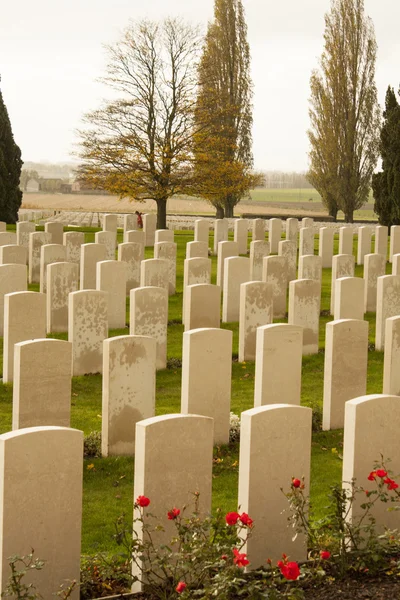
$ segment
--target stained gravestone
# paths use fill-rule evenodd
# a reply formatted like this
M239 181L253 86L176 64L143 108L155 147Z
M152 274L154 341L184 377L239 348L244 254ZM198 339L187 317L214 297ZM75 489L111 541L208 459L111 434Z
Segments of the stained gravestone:
M332 260L331 287L330 312L331 316L334 314L335 300L336 280L340 278L347 277L354 277L355 269L355 257L351 254L339 254L334 256Z
M73 263L80 264L81 256L81 247L84 243L85 239L85 234L81 232L65 232L63 235L63 244L66 248L66 257L67 261Z
M68 340L72 342L73 358L73 366L72 371L74 376L98 373L102 371L103 340L108 336L108 292L93 290L82 290L69 294L69 303Z
M0 268L0 337L3 337L4 327L4 298L6 294L16 292L27 291L27 270L25 265L12 264L10 265L1 265Z
M356 480L356 485L363 485L368 475L372 471L377 460L384 459L390 459L390 470L396 474L400 472L400 445L398 416L400 405L400 396L381 395L377 394L355 398L348 401L345 408L345 418L342 479L344 488L348 491L352 480ZM384 502L375 502L370 514L375 519L374 528L378 534L384 534L388 530L398 530L400 523L398 510L388 510L388 504ZM357 522L366 509L361 508L366 498L356 494L355 500L348 508L346 518Z
M295 218L288 218L286 221L286 240L293 242L295 245L297 251L298 239L298 220Z
M278 249L278 255L287 258L287 278L288 282L296 279L297 252L296 246L294 242L288 240L284 240L279 242Z
M254 406L279 403L300 405L303 334L303 328L286 324L271 324L257 328L256 346L255 391ZM290 378L288 374L288 365L290 365Z
M175 414L156 417L140 421L136 426L135 470L134 475L134 500L140 496L148 497L151 502L151 513L164 516L173 507L189 506L188 510L192 512L194 493L198 496L198 508L200 516L208 515L211 511L212 465L213 445L213 422L211 418L195 415L180 415ZM168 544L176 531L173 521L166 519L162 529L152 532L152 540L156 548L163 544ZM134 522L135 534L139 540L145 539L146 533L140 520ZM133 592L140 591L141 587L139 582L132 587Z
M220 327L221 295L221 287L209 284L196 284L187 286L185 300L185 314L184 319L185 331L201 328L216 328Z
M202 242L206 244L208 251L209 239L209 234L210 222L205 219L196 219L194 225L194 241L198 242Z
M222 322L239 322L240 300L240 287L242 283L247 283L250 279L250 259L243 257L230 257L225 259L224 283L223 290Z
M82 244L81 249L80 272L80 289L83 290L96 289L96 266L98 262L106 260L106 248L104 244L90 243L86 244Z
M16 233L10 232L0 232L0 246L7 245L16 245L17 243L17 238Z
M106 256L105 260L115 260L115 251L117 243L117 236L116 232L112 231L100 231L95 233L95 243L104 245L106 250Z
M273 297L273 314L274 318L284 318L286 313L286 297L288 281L287 274L287 258L284 256L268 256L263 259L263 271L262 280L272 285Z
M194 258L190 259L184 259L183 291L182 298L182 321L184 324L186 300L186 286L191 285L203 283L210 284L211 282L211 265L212 267L211 259L205 258Z
M300 230L299 253L299 256L306 255L310 255L314 254L314 229L311 227L301 227Z
M124 234L125 236L126 232L135 230L138 228L137 219L137 215L135 214L126 214L124 215L123 224L123 228Z
M127 266L127 271L126 294L129 295L131 289L139 287L140 283L140 265L144 257L144 247L142 244L131 242L127 242L118 245L118 260L125 263Z
M322 268L331 268L332 264L333 253L334 231L333 229L327 227L319 228L319 250L318 252L322 259Z
M63 244L63 234L64 228L62 223L60 222L46 222L45 225L45 232L50 233L52 237L52 243L55 244Z
M265 240L265 221L266 220L257 218L252 220L252 241L256 241L260 240L261 241Z
M140 230L129 230L131 231L126 231L124 234L124 242L127 243L129 242L134 243L139 243L143 245L144 248L145 244L145 235L144 231Z
M377 281L378 277L384 276L386 271L386 257L382 254L367 254L364 258L364 275L365 287L364 308L364 312L376 312L377 292Z
M400 316L386 318L385 336L384 357L383 384L383 394L389 394L400 395Z
M143 215L143 231L145 235L145 246L153 247L155 242L155 235L157 220L156 214L151 213L147 213Z
M66 262L66 248L61 244L49 244L41 246L40 265L40 292L46 293L47 287L47 266L52 263L57 262Z
M126 293L127 267L126 263L118 261L106 261L97 262L96 269L96 290L108 292L108 325L110 329L117 329L124 328L126 323Z
M12 245L8 245L0 246L0 265L9 264L20 264L25 266L28 261L28 252L26 247L14 244Z
M357 277L344 277L336 280L335 288L334 320L349 319L364 320L364 314L365 280Z
M194 242L201 242L205 243L207 248L208 253L209 239L209 231L210 223L205 219L196 219L194 226Z
M275 561L281 559L283 553L287 553L292 561L305 561L307 557L307 541L305 533L294 535L292 528L288 527L287 501L282 491L288 489L293 477L304 478L305 485L304 494L309 495L312 418L312 409L284 404L282 399L280 403L244 411L241 416L241 436L239 470L239 488L238 503L240 510L250 515L256 525L242 551L247 554L251 569L257 569L265 564L265 556ZM279 435L284 430L285 436Z
M154 416L155 408L156 340L150 337L142 336L120 336L104 340L103 353L102 410L102 456L134 455L135 447L135 431L137 422Z
M391 263L393 255L400 253L400 226L398 225L393 225L390 229L390 252L389 257Z
M352 227L341 227L339 230L339 254L353 255L353 241L354 235Z
M269 231L268 240L270 244L270 251L273 255L278 253L278 245L281 240L282 230L282 220L277 218L273 218L269 220Z
M52 238L51 234L44 232L34 232L29 234L29 253L28 257L29 267L29 283L40 283L40 268L41 246L47 244L51 244Z
M46 562L43 570L28 569L23 581L27 585L34 584L44 598L51 598L62 582L79 581L80 574L81 544L83 453L83 433L74 429L54 427L34 427L7 433L0 436L0 483L2 490L2 499L0 521L0 590L3 594L10 577L10 556L28 556L34 547L35 555ZM73 600L79 600L79 585L69 597Z
M217 285L223 286L224 278L225 259L229 257L237 257L239 253L238 244L235 242L227 241L223 241L218 244L217 267Z
M53 425L66 427L70 427L71 389L72 359L72 343L63 340L47 339L39 339L16 343L14 347L13 413L12 418L12 430L30 427Z
M214 445L229 443L232 360L232 332L228 330L205 328L185 332L183 336L181 414L194 414L212 417L214 421Z
M186 246L186 259L197 258L208 258L208 247L206 243L201 241L194 241L192 242L188 242Z
M240 304L239 327L239 363L248 360L254 361L256 357L256 335L258 327L271 324L273 320L273 297L272 286L266 282L256 281L251 281L240 285Z
M175 294L176 288L176 266L177 248L177 244L173 242L162 241L154 244L154 258L166 260L168 264L167 270L168 274L168 289L169 295Z
M165 229L159 229L155 231L155 244L163 242L169 242L173 243L174 241L174 232L173 230Z
M16 225L17 245L25 247L29 252L29 234L35 232L35 224L28 222L18 222Z
M379 225L375 227L375 254L381 254L384 258L386 263L387 256L388 252L388 227Z
M214 242L213 244L214 254L218 254L218 246L220 242L228 240L228 221L225 219L216 219L214 222Z
M168 290L163 288L147 286L131 290L130 297L130 335L149 336L155 339L157 343L156 354L156 369L162 369L166 368L167 362L167 335L168 313Z
M140 268L140 287L163 287L169 294L169 270L168 272L169 265L168 261L164 259L153 259L142 260Z
M236 219L234 222L234 240L238 245L238 249L239 255L243 254L247 254L248 232L248 219Z
M364 265L364 256L371 253L372 233L372 229L368 225L363 227L359 227L358 230L357 256L357 265Z
M291 281L289 285L289 299L288 322L291 325L299 326L303 328L303 355L318 354L320 305L321 293L320 282L309 279L296 280Z
M385 327L386 319L391 317L400 315L400 275L385 275L377 279L377 298L376 321L376 327L375 346L377 351L383 351L385 340Z
M118 217L116 214L105 214L103 217L103 231L107 231L116 233L117 231Z
M298 275L299 279L310 279L321 282L322 280L322 259L320 256L312 255L304 255L299 257L299 264Z
M46 312L47 316L47 333L59 333L68 331L68 305L69 293L79 290L79 267L76 263L62 262L49 264L47 268L47 275L46 298L47 308Z
M323 408L323 429L326 430L342 428L344 423L345 404L349 400L365 393L366 387L368 352L368 322L360 320L345 319L328 322L326 327Z
M303 217L301 221L301 226L302 228L306 228L313 227L314 221L314 219L309 217Z
M36 292L24 291L6 294L4 297L4 317L3 350L3 383L9 383L13 381L14 363L14 344L28 340L46 338L46 295Z
M270 243L266 241L259 241L250 242L250 277L251 281L262 281L262 274L263 258L270 254Z

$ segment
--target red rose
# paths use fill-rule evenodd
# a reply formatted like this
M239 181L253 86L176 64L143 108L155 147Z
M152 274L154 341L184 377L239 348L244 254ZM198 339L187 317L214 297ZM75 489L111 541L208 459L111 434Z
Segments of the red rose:
M141 507L147 507L150 503L150 499L145 496L140 495L136 500L136 504L140 506Z
M325 550L324 550L320 552L320 558L323 560L327 560L331 557L331 553L329 551Z
M247 557L246 553L241 553L236 549L238 548L234 548L233 551L234 556L233 563L239 567L244 567L250 564L246 557Z
M372 471L369 475L367 479L370 481L374 481L377 473L375 472L377 471Z
M177 593L181 593L186 589L187 585L187 584L182 581L180 581L175 588Z
M231 526L236 525L238 520L239 520L240 516L237 512L229 512L228 514L227 512L225 519L227 524Z
M247 513L241 513L243 514L239 516L239 518L242 524L250 528L253 526L253 521L249 516Z
M391 478L387 477L388 478L384 479L384 483L387 484L388 488L388 490L393 490L398 488L399 487L397 483L393 480Z
M277 563L282 575L288 580L297 580L300 574L300 570L297 563L295 562L291 562L283 563L282 561L278 561L278 563Z
M376 475L381 478L387 477L387 473L386 471L382 469L378 469L376 472Z
M293 478L292 481L292 486L295 488L299 488L301 485L301 480L297 479L298 478Z
M167 515L169 520L175 520L180 514L180 509L176 508L171 509L173 510L168 511Z

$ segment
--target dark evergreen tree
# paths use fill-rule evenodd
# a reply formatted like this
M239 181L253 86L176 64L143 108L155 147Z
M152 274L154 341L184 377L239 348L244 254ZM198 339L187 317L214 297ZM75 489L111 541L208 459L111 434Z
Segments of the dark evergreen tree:
M14 140L11 125L6 107L0 89L0 220L9 223L15 223L18 219L18 213L22 200L22 193L19 188L20 179L22 164L20 149Z
M380 224L389 226L400 224L400 106L393 88L389 86L386 94L385 105L385 110L383 114L384 120L380 137L380 149L382 160L382 171L374 175L373 174L372 185L375 202L375 212L378 216Z

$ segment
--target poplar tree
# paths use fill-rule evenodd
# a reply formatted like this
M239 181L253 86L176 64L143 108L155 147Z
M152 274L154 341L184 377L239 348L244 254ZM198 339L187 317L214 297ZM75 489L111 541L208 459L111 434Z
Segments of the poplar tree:
M18 211L21 205L22 199L22 193L19 188L21 170L23 162L21 159L21 153L20 149L14 140L10 121L7 109L4 102L1 90L0 91L0 220L9 223L16 223L18 219Z
M233 217L234 206L259 182L259 177L252 172L253 165L251 128L252 124L252 84L250 74L250 50L247 38L247 28L243 6L241 0L215 0L213 21L209 24L204 45L198 73L198 93L195 114L194 149L195 167L195 192L211 202L216 209L218 217Z
M311 80L310 116L311 127L308 133L311 149L309 179L320 193L330 213L334 215L335 208L344 212L346 222L353 222L353 212L360 208L368 199L372 174L377 163L378 156L380 117L375 80L375 67L377 46L372 21L365 15L364 0L332 0L330 12L325 15L324 49L320 61L320 68L312 73Z
M381 131L380 138L380 149L382 160L382 171L373 175L372 181L372 185L375 202L375 212L378 216L380 224L388 226L400 224L400 106L393 88L389 86L386 94L385 105L385 110L383 114L384 120Z

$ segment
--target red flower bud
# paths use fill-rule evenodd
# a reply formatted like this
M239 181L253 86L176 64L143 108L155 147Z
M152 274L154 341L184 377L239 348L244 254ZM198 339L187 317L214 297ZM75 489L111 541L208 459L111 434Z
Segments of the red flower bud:
M372 471L368 476L367 479L370 481L374 481L376 477L376 471Z
M180 581L175 588L177 593L181 593L186 589L187 585L187 584L182 581Z
M138 496L138 497L136 500L136 504L140 506L141 507L147 507L150 503L150 499L145 496Z
M376 475L381 478L383 478L387 476L387 472L386 471L382 469L379 469L376 471Z
M293 478L292 481L292 486L295 488L300 488L301 484L301 480L297 479L298 478Z
M247 513L242 513L239 517L239 518L243 525L244 525L250 528L253 526L253 521L249 516Z
M330 552L326 550L322 550L320 553L320 558L323 560L327 560L331 557L331 553Z
M174 520L178 517L180 513L180 509L176 508L171 509L173 510L168 511L167 515L169 520Z

